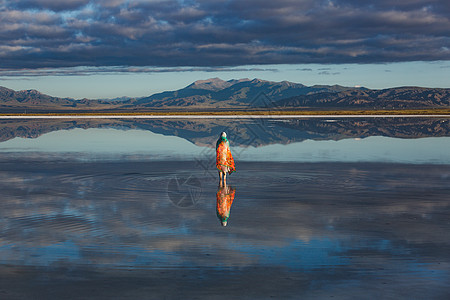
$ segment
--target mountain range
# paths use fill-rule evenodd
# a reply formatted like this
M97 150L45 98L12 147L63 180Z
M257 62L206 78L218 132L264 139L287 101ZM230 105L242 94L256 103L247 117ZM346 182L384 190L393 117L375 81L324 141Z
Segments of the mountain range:
M377 90L369 89L362 87L347 87L336 85L322 85L306 86L302 84L285 81L279 82L268 81L257 79L222 80L217 77L205 80L199 80L181 89L174 91L167 91L140 98L118 98L109 100L60 98L46 95L34 90L15 91L4 87L0 87L0 112L54 112L127 111L131 112L165 110L235 110L258 109L285 110L308 109L403 109L426 108L450 108L450 89L441 88L401 87Z

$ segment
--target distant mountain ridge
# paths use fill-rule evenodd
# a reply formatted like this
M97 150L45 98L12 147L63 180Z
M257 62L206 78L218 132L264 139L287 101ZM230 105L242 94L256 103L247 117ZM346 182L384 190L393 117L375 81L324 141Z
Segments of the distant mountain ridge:
M235 79L227 81L217 78L198 80L181 89L173 91L167 91L139 98L120 97L108 100L99 100L60 98L43 94L35 90L16 91L0 86L0 112L35 111L79 111L140 111L163 110L227 110L264 109L291 110L300 109L402 109L425 108L450 108L450 89L442 88L402 87L378 90L373 90L362 87L351 87L322 85L306 86L302 84L285 81L277 82L255 79Z
M339 86L315 86L309 87L302 84L294 83L286 81L278 82L267 81L258 79L245 79L225 81L218 78L213 78L206 80L199 80L180 90L158 93L151 96L139 99L138 105L144 107L151 107L158 108L166 106L176 106L189 107L196 106L200 108L215 108L220 109L227 108L231 109L236 108L241 109L250 106L258 106L258 98L263 96L266 100L263 107L269 104L276 107L276 102L283 99L300 95L309 95L323 92L327 92L331 93L358 89Z
M63 98L50 96L42 93L36 90L28 90L16 91L0 86L0 112L26 112L41 111L45 112L62 111L74 111L107 110L116 108L131 100L108 100L97 100L83 99L77 100L70 98Z
M277 105L283 108L308 107L308 106L321 107L363 108L385 109L420 108L443 107L450 107L450 89L427 88L415 87L401 87L395 88L379 90L359 89L361 90L348 90L335 93L326 92L313 95L300 95L278 101Z
M73 99L65 98L59 98L50 96L43 94L36 90L29 90L15 91L4 87L0 87L0 99L2 102L2 104L10 102L26 103L31 104L44 104L51 105L55 104L60 105L71 105L75 102Z

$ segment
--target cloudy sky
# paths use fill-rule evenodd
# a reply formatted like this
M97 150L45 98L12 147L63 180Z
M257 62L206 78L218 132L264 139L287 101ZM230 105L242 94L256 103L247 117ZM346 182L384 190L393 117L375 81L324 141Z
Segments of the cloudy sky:
M450 87L450 32L450 2L446 0L381 0L377 1L335 0L285 0L271 1L249 0L70 0L63 1L44 0L0 0L0 85L16 89L34 88L58 96L85 97L143 96L163 89L177 89L195 80L218 76L224 79L254 77L270 80L287 80L308 84L325 84L362 85L374 88L408 85Z

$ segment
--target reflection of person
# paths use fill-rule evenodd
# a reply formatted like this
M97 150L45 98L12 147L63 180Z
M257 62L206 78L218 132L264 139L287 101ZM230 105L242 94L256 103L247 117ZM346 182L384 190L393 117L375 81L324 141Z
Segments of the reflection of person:
M226 133L222 132L216 144L216 166L219 172L219 180L221 184L226 182L226 175L236 171L233 157L230 150L229 141L227 140Z
M230 215L231 206L233 202L235 195L235 188L226 185L226 182L224 185L220 184L216 195L216 210L217 216L221 222L222 226L227 226L227 222Z

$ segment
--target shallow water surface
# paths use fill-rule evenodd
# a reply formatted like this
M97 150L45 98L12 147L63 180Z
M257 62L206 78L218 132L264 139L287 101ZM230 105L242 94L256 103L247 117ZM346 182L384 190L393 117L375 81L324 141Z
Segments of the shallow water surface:
M227 188L234 191L229 219L226 227L221 226L216 202L224 201L224 190L219 187L214 169L213 150L205 146L206 136L190 136L188 131L173 136L107 126L102 129L75 129L75 134L68 138L74 131L55 131L56 139L44 134L32 139L11 138L0 144L0 298L11 299L125 299L204 298L208 299L253 298L313 299L333 297L343 299L445 299L449 298L450 266L450 166L447 149L448 135L401 139L391 136L355 137L335 140L308 140L252 146L242 138L257 126L242 132L226 129L238 145L233 148L238 172L229 176ZM332 154L306 155L321 150ZM136 135L149 140L133 142ZM277 127L278 122L262 124ZM295 130L291 137L303 135ZM198 129L203 123L189 125ZM348 145L335 147L343 141Z

